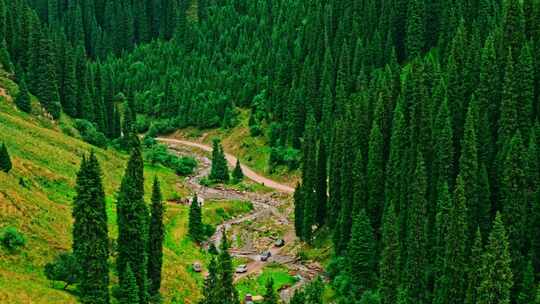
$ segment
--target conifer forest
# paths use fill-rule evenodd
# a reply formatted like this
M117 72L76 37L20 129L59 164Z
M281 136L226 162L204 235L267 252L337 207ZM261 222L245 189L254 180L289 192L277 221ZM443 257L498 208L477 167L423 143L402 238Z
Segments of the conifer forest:
M0 303L177 304L540 304L540 0L0 0Z

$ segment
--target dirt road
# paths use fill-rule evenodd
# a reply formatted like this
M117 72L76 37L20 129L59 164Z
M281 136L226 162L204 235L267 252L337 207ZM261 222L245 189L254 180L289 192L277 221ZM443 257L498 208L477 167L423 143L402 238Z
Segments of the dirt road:
M196 158L198 162L197 172L186 179L187 184L202 200L240 200L251 201L253 205L252 212L239 217L231 219L217 226L215 234L207 241L213 243L219 248L223 230L233 233L249 233L257 222L268 221L274 222L272 229L280 227L283 232L282 237L285 241L285 247L275 247L272 242L266 243L265 247L258 250L252 244L244 245L240 248L231 247L230 252L232 256L246 258L250 261L247 264L248 272L235 275L235 282L243 278L261 273L266 265L273 262L281 264L286 267L292 272L299 275L302 279L292 286L281 291L280 295L283 301L287 302L294 292L322 272L322 268L316 263L307 266L297 260L296 256L284 249L294 244L296 239L293 224L286 215L291 212L291 206L286 203L290 198L290 194L293 189L260 176L247 167L243 166L244 174L256 182L264 182L266 186L270 187L282 193L257 193L240 191L221 187L208 187L200 185L200 180L209 174L212 162L204 155L194 152L192 148L199 149L207 152L212 151L210 147L197 143L173 139L159 138L157 139L165 144L174 152L184 155L188 154ZM261 262L260 257L261 249L271 251L272 257L266 262ZM228 154L227 158L230 164L235 164L236 158ZM257 241L256 237L250 236L250 243ZM281 211L284 206L288 206L286 210Z
M284 193L294 193L294 189L286 185L281 184L274 181L258 174L248 167L242 164L241 165L242 170L245 176L255 182ZM155 139L163 143L172 144L176 144L193 147L200 149L207 152L211 152L213 147L199 143L189 141L174 139L159 137ZM230 166L236 166L237 158L231 154L225 153L226 158Z

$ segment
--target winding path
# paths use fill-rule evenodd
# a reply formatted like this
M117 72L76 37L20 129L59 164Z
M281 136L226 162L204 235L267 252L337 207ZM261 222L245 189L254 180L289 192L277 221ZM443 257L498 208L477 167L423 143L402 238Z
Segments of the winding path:
M263 219L272 218L279 224L287 227L283 236L286 246L282 247L271 246L266 249L273 255L268 262L260 261L260 253L252 248L230 248L231 256L247 258L251 261L247 264L248 272L240 274L235 274L235 282L241 279L260 272L270 262L276 262L299 274L302 279L292 286L280 291L280 296L284 302L288 302L295 290L299 289L322 272L322 268L318 264L306 265L299 261L296 256L282 250L295 242L294 227L285 214L277 208L283 200L295 191L291 188L259 175L243 164L242 169L246 177L258 183L261 183L283 194L269 193L263 194L239 191L220 187L207 187L200 184L201 179L209 174L211 162L205 155L195 154L199 164L197 172L186 180L189 187L201 198L205 200L219 199L231 199L248 200L252 202L254 207L252 212L239 217L228 220L217 226L214 235L207 241L213 243L218 247L221 242L222 232L229 229L233 226L249 221L256 222ZM185 148L196 148L210 153L213 149L206 145L195 142L165 138L157 138L157 140L167 145L169 149L177 153L182 154L186 152ZM236 165L236 158L230 154L226 154L227 161L232 165Z
M241 164L242 170L245 176L255 182L284 193L294 193L294 189L286 185L281 184L258 174L247 166ZM159 137L155 139L164 143L173 144L177 144L197 148L207 152L212 152L212 147L204 144L183 140L167 138ZM236 166L237 158L231 154L225 153L225 156L230 166Z

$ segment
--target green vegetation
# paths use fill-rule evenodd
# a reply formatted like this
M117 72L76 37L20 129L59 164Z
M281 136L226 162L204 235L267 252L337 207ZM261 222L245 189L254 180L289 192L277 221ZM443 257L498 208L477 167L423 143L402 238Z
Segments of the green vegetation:
M12 169L12 165L10 156L6 146L4 142L0 147L0 170L7 173Z
M237 284L237 288L240 296L240 298L244 298L246 294L259 295L264 295L266 291L266 286L269 281L273 281L273 290L277 291L285 286L291 286L296 283L296 279L291 275L289 273L287 269L279 265L272 264L266 267L265 267L263 272L255 278L248 278L240 280Z
M24 236L14 227L7 227L2 233L2 234L0 238L0 242L5 250L6 250L11 253L15 252L26 244L26 240Z
M208 177L211 181L215 182L228 183L230 178L227 160L226 160L224 152L219 139L213 139L212 160L212 165L210 174Z

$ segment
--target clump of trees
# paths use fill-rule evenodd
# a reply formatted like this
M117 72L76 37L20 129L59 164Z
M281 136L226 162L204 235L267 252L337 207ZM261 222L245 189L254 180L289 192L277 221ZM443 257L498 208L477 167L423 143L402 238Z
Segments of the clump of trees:
M115 289L114 295L120 302L135 301L127 303L146 303L160 300L161 271L163 263L163 247L164 233L163 218L164 208L158 180L155 179L152 187L151 212L148 211L144 200L144 188L143 163L140 145L135 141L119 191L117 205L119 237L117 243L116 269L118 273L120 288ZM45 274L51 281L62 281L66 283L65 288L73 284L77 285L81 301L85 303L110 303L109 257L110 259L108 227L104 193L99 162L92 151L89 156L84 156L77 177L73 211L73 254L66 253L60 255L45 267Z
M178 175L186 176L192 174L197 166L197 161L193 157L185 156L178 156L170 152L169 151L166 145L156 143L152 142L145 146L144 155L145 160L153 164L160 164L164 166L174 170Z

